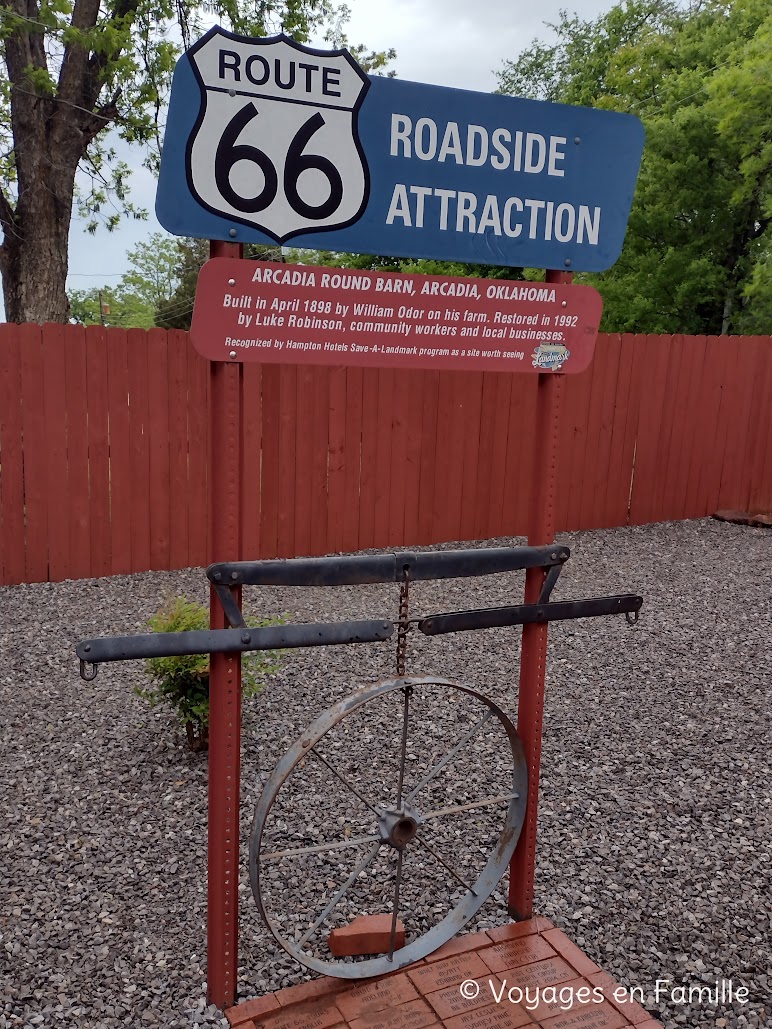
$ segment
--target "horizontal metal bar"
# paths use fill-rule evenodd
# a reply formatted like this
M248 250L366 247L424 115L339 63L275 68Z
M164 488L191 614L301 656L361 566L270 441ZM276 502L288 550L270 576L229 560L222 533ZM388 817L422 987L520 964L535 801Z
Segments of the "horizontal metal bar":
M386 620L361 620L330 623L312 623L254 628L191 631L108 637L81 641L76 648L77 657L94 664L113 661L225 652L246 652L262 650L374 642L382 641L391 637L394 631L393 623Z
M436 635L453 632L495 627L500 627L619 614L639 611L643 602L643 597L630 594L614 596L539 604L519 605L430 615L418 622L419 631L427 635Z
M396 578L396 560L393 554L300 559L229 562L210 565L206 574L211 582L233 585L335 586L340 585L353 585L383 582L394 582Z
M561 545L538 547L484 548L452 551L406 552L391 554L280 560L230 562L213 564L207 570L207 576L214 584L231 586L246 585L329 586L402 581L406 567L413 581L485 575L535 567L561 566L570 556L570 549Z

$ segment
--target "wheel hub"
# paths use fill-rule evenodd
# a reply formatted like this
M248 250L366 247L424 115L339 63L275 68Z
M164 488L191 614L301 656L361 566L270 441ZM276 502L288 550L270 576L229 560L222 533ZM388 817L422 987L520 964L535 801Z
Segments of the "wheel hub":
M403 850L414 838L423 819L417 809L406 804L400 809L379 809L378 826L381 840L399 851Z

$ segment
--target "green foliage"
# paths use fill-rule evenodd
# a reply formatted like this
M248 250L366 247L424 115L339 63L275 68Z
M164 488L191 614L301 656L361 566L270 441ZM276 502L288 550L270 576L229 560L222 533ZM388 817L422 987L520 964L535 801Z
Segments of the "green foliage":
M772 331L765 309L763 285L769 274L755 268L769 252L772 217L772 9L767 0L707 0L686 6L667 0L626 0L591 22L563 13L552 44L532 43L525 53L506 63L499 73L500 92L630 112L642 117L648 135L623 253L616 265L603 274L577 277L598 287L604 298L603 330L610 331L713 333L764 325Z
M397 258L378 255L352 254L336 252L295 249L288 252L288 261L303 264L371 271L401 272L411 274L424 274L522 280L524 276L522 269L509 267L420 259Z
M69 293L71 319L83 325L102 324L110 326L152 328L156 323L156 311L159 305L169 302L179 284L179 245L175 238L160 232L151 235L148 241L133 248L127 255L130 267L117 286L103 286ZM100 297L102 306L100 313Z
M146 661L145 668L151 682L151 686L135 688L135 692L150 702L151 706L165 704L173 709L188 732L188 738L193 749L201 749L200 740L206 741L209 722L209 654L152 658ZM170 600L149 620L148 625L153 632L181 632L207 629L209 625L209 611L205 606L179 596ZM244 697L252 696L261 690L266 676L274 672L278 666L277 655L267 650L242 654L242 693ZM281 624L281 619L253 619L246 619L251 628Z

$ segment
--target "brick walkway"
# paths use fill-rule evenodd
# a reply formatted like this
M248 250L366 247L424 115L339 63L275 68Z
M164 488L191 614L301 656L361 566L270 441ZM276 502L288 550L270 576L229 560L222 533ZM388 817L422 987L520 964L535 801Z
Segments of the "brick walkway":
M391 975L360 984L324 977L240 1004L226 1012L232 1026L242 1029L441 1029L519 1029L540 1026L544 1029L662 1029L640 1005L623 997L619 985L588 958L567 936L544 918L536 919L456 938L425 959ZM523 993L507 998L511 988L523 990L530 989L522 1004L515 1002ZM553 987L534 1007L537 988ZM477 996L464 998L459 987L465 982L468 995L477 992L472 980L480 987ZM500 1003L494 999L504 987Z

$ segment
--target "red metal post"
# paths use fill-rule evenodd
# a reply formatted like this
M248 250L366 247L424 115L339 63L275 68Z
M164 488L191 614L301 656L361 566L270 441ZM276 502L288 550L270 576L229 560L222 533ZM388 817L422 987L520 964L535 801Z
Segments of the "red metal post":
M522 740L529 771L529 785L525 824L511 862L508 907L514 918L523 919L531 917L533 912L538 799L548 633L548 624L531 624L523 627L518 710L518 732ZM528 542L531 546L546 545L554 541L554 517L558 472L560 412L564 376L552 373L543 373L538 376L536 436L531 479ZM525 603L537 602L545 575L544 569L531 569L526 572ZM546 282L571 283L571 273L547 270Z
M208 999L222 1009L234 1005L236 997L238 957L239 802L241 713L241 654L211 654L210 659L210 716L209 739L207 981ZM242 417L243 375L241 363L211 362L210 371L209 483L209 561L235 561L242 558ZM210 627L226 628L225 615L213 589L210 593ZM211 242L210 256L242 257L241 245ZM237 601L241 606L241 590L233 589Z

